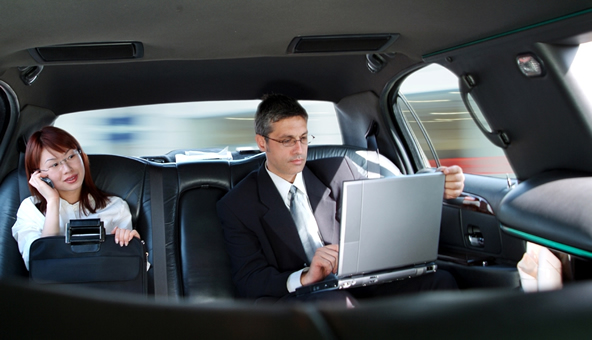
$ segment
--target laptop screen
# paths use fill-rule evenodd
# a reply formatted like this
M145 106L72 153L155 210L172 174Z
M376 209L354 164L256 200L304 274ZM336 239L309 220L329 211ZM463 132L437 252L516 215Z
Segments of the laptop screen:
M376 272L430 262L437 259L439 235L444 187L444 176L441 172L432 173L343 182L341 231L338 276L341 277Z

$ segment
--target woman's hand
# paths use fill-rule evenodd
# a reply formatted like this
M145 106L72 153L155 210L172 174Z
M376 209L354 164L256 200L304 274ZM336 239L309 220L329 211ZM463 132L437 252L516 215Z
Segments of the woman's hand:
M41 179L43 177L48 177L38 170L32 174L30 179L29 184L38 190L38 191L48 202L51 200L58 200L60 196L59 197L59 192Z
M136 230L122 229L115 227L112 232L115 236L115 243L120 245L121 246L127 246L134 236L135 237L139 239L140 239L140 235L139 234Z

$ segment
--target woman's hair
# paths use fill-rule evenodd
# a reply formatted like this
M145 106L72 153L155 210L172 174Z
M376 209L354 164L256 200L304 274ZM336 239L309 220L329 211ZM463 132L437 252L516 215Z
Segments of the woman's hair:
M53 150L61 153L65 153L69 150L78 150L82 160L85 171L85 176L81 187L80 204L85 214L94 213L99 209L106 207L108 200L108 196L97 188L92 179L90 170L88 157L83 151L77 140L69 133L61 129L51 126L46 126L32 135L29 139L26 147L25 160L25 167L27 174L27 180L30 180L31 175L40 168L41 153L44 148ZM45 214L47 206L47 202L37 189L29 184L29 189L32 194L39 202L38 207L41 212ZM89 194L94 199L94 206L90 203Z

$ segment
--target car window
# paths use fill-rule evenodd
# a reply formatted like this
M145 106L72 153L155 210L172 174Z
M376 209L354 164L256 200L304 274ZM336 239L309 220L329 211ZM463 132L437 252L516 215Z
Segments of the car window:
M254 137L254 117L259 100L246 101L220 101L165 104L120 108L73 113L61 115L54 125L72 133L80 142L88 154L103 153L133 156L161 155L173 150L184 149L223 149L227 147L230 152L240 149L257 148ZM313 144L342 144L342 139L333 103L318 101L300 101L309 114L308 128L310 133L315 136Z
M435 154L438 157L440 164L445 166L460 165L465 173L478 174L499 177L514 176L503 150L492 144L479 129L469 113L462 100L458 85L458 78L451 72L438 64L432 64L415 72L407 77L400 88L401 97L396 100L395 112L400 112L404 118L403 122L406 126L407 137L412 142L421 146L420 154L415 157L415 162L420 162L423 167L436 167ZM477 105L473 102L471 106L478 111ZM479 120L485 123L484 119Z
M583 108L590 118L592 118L592 65L589 60L592 60L592 42L588 42L579 45L572 61L568 68L566 77L574 80L568 83L572 88L572 90L582 104Z

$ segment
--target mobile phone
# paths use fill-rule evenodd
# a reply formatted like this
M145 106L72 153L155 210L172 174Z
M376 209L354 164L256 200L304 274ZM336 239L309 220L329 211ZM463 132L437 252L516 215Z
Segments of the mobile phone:
M51 188L55 188L53 182L47 177L41 177L41 180L48 184Z

